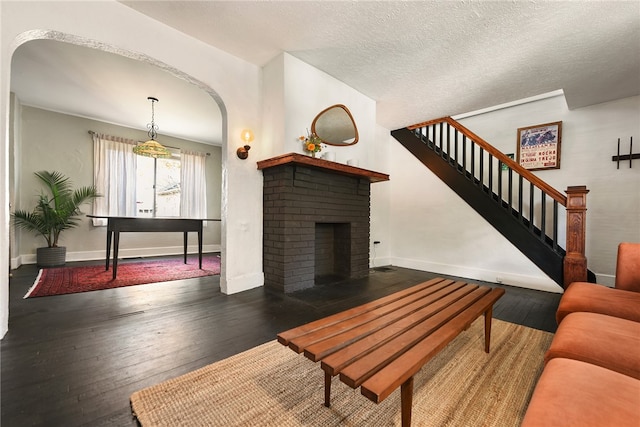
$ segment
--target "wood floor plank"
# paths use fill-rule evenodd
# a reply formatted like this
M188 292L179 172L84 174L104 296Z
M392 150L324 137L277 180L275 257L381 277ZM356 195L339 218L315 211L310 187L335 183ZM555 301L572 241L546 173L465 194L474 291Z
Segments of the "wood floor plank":
M218 276L59 296L21 299L38 275L35 266L25 265L14 271L9 285L9 331L0 344L0 401L2 426L92 426L137 426L131 415L129 397L133 392L183 374L274 339L278 333L397 292L442 275L395 267L383 271L371 270L368 277L332 285L325 285L287 295L261 288L232 295L221 294ZM494 318L555 332L555 313L560 295L505 286L507 292L494 307Z

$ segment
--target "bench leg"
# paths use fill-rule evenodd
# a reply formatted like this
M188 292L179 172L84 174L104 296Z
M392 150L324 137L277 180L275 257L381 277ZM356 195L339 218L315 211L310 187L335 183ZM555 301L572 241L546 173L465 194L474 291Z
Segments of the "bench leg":
M401 385L401 415L402 427L411 427L412 406L413 384L413 375Z
M325 381L324 379L325 387L325 401L324 405L327 407L330 407L330 402L331 386L332 376L327 372L325 372Z
M485 326L485 352L489 354L490 348L491 329L492 319L492 307L493 309L492 305L484 314Z

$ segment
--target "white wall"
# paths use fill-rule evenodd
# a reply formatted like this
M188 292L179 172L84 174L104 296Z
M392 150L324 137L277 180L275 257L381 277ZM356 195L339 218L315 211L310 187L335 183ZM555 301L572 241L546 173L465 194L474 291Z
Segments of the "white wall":
M396 178L391 165L391 151L401 148L396 140L390 137L389 130L380 126L375 127L375 144L373 149L369 150L369 161L371 165L371 169L385 173L390 174L390 181L376 183L371 186L371 194L370 267L384 266L392 264L391 253L392 231L390 225L392 211L391 196L392 183ZM372 242L380 242L375 244Z
M564 97L559 96L462 119L460 123L505 153L516 152L516 128L563 120L561 156L561 169L534 172L561 192L571 185L586 185L590 191L587 197L587 255L589 269L595 272L600 283L609 284L613 282L617 244L623 241L640 241L640 161L630 170L627 165L617 170L610 156L615 155L617 138L625 140L627 153L629 136L640 136L640 97L634 97L571 111L567 109ZM451 190L394 140L396 147L391 152L391 206L392 264L482 280L497 281L513 285L558 292L560 288L472 210Z
M199 85L215 99L221 109L224 123L222 155L223 185L221 210L223 218L221 233L222 261L221 288L226 294L264 285L261 256L262 230L262 208L254 201L262 199L262 177L253 161L242 161L234 154L240 142L237 136L243 128L253 128L258 140L261 132L261 72L260 68L198 41L151 19L117 2L106 1L101 2L0 2L0 207L0 271L8 271L9 255L9 130L11 58L16 48L23 43L33 39L46 38L75 43L110 51L152 63ZM8 325L8 275L0 275L0 337L6 333ZM265 157L270 148L256 144L251 151L254 160Z
M359 142L352 146L339 147L326 145L321 153L334 152L336 162L343 163L353 159L357 160L359 167L384 173L388 173L389 164L386 152L389 148L389 130L376 126L376 105L375 101L325 73L284 52L264 67L264 107L265 139L271 141L274 148L274 155L292 152L304 153L303 146L298 137L305 135L311 128L311 124L318 113L331 105L344 104L351 112L359 132ZM388 239L386 234L389 215L389 182L372 183L371 190L371 226L370 245L371 265L388 265ZM380 240L381 244L374 247L373 240Z
M19 177L21 158L20 151L16 152L12 143L9 147L9 195L9 205L12 212L15 208L19 185ZM22 110L20 102L13 93L11 95L9 117L10 117L9 136L9 141L20 140L22 136L21 115ZM12 260L17 259L20 252L20 243L16 241L15 234L15 228L11 226L9 238L12 243L9 256Z
M372 165L370 159L370 153L375 145L376 105L375 101L327 74L307 64L288 54L284 53L275 58L264 68L265 82L265 116L276 117L283 123L283 127L276 127L273 134L274 155L292 152L304 154L303 145L297 137L306 135L316 115L326 108L336 104L344 104L351 112L359 132L359 141L356 145L342 147L326 146L320 154L324 154L328 151L335 153L335 162L345 163L351 159L357 159L360 167L370 169ZM273 91L273 87L282 87L282 91Z
M16 150L22 160L14 165L21 171L18 180L21 184L16 199L15 208L31 211L42 188L34 172L44 170L56 170L69 177L77 187L93 184L93 142L88 130L135 140L144 140L148 137L146 132L88 119L49 111L37 108L24 106L21 111L22 123L22 136L17 142ZM60 244L67 247L67 261L74 261L105 258L106 227L94 227L88 218L82 217L79 227L62 233ZM164 145L211 154L206 157L207 203L208 218L219 218L221 201L221 151L219 147L158 135ZM183 242L181 233L124 233L121 237L120 253L122 257L183 254ZM15 242L20 251L12 257L12 269L24 263L34 263L36 249L45 245L44 238L19 229ZM205 251L220 251L220 224L211 222L204 228L203 239ZM197 239L194 234L190 238L190 252L197 251ZM83 213L92 213L91 204L82 206Z

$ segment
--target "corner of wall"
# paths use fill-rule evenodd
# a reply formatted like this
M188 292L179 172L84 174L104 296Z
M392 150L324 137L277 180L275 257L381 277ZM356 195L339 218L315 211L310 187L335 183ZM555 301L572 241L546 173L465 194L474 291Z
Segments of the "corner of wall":
M221 276L220 288L222 293L229 295L260 287L264 286L264 273L256 273L240 276L236 276L232 278Z

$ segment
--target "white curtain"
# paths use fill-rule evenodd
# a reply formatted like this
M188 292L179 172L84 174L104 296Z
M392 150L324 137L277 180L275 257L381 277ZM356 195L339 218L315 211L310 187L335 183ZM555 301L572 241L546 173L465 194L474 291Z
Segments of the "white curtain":
M94 183L99 194L103 196L94 200L93 215L126 216L136 216L136 155L132 152L137 141L95 133L93 137L94 145ZM93 226L106 226L106 219L93 219Z
M181 153L181 192L180 215L185 218L207 218L206 182L205 175L206 154L182 150Z

